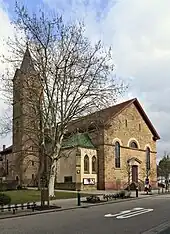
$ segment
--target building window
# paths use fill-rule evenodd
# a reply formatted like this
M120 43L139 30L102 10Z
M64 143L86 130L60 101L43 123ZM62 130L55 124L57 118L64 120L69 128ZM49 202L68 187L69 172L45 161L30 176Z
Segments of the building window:
M141 124L139 124L139 131L141 131Z
M32 166L34 166L34 161L32 161Z
M64 183L72 183L72 176L65 176L64 179Z
M150 149L148 146L146 149L146 167L147 173L150 169Z
M36 175L32 174L32 180L34 180L35 176Z
M92 158L92 173L97 173L97 159L94 155Z
M133 141L130 143L130 147L132 148L136 148L137 150L138 146L137 143Z
M127 128L127 120L125 120L125 125Z
M19 181L19 177L17 175L16 177L16 181L18 182Z
M89 159L88 155L85 155L84 160L84 173L87 174L89 173Z
M121 143L117 142L115 144L115 166L116 168L120 168L120 144Z

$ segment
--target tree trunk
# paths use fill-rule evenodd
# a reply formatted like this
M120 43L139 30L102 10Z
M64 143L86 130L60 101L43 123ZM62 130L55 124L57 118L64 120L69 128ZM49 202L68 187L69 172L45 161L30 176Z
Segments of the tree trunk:
M39 168L38 168L38 190L40 190L41 189L41 176L42 176L44 170L44 163L43 162L40 162ZM41 160L40 160L41 161Z
M128 191L130 191L130 173L128 173Z
M49 197L53 197L55 196L54 189L55 185L55 181L57 169L57 160L53 160L51 166L50 172L49 185Z

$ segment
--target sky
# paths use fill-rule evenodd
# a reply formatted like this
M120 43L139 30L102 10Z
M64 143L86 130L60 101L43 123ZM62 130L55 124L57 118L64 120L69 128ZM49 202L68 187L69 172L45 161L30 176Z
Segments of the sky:
M101 39L106 47L111 45L112 49L113 61L115 65L115 73L122 79L129 84L129 89L124 98L127 99L137 97L162 139L158 143L158 159L166 152L170 152L170 104L169 100L170 92L170 13L169 15L170 4L170 0L79 0L30 0L28 1L21 1L28 7L30 11L36 10L40 6L47 10L50 9L62 13L66 20L73 20L77 19L84 20L86 28L86 34L92 42ZM0 34L0 53L6 51L2 41L13 33L10 23L10 19L14 16L14 5L15 1L11 0L0 0L0 17L1 21ZM11 139L8 135L8 137L1 139L1 144L10 144ZM3 112L3 101L1 100L0 111ZM0 69L3 70L3 64L0 63Z

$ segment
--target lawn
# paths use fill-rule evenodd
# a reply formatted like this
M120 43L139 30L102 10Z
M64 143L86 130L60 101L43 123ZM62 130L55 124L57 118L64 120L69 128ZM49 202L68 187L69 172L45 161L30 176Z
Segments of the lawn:
M41 200L40 195L40 191L36 190L16 190L12 191L6 191L2 193L6 194L11 197L11 204L19 204L29 202L36 202ZM76 198L77 196L78 195L74 192L61 192L57 191L56 193L55 191L55 198L53 199L63 199ZM89 196L89 194L84 194L82 193L81 195L82 197Z

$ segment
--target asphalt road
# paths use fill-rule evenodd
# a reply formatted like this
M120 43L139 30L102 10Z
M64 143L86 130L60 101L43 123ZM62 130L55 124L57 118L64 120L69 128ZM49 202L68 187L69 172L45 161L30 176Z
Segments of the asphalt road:
M150 198L105 205L98 206L89 208L83 208L74 210L31 216L19 218L15 218L6 220L0 220L0 233L3 234L48 234L123 234L125 233L134 234L145 233L143 234L156 233L161 233L168 225L170 228L170 195L163 195L159 196L153 197ZM110 217L105 217L106 214L118 215ZM153 228L159 228L159 231L153 232L156 230L150 230ZM130 212L125 214L125 212L120 214L121 211L128 211ZM135 208L146 208L144 209L136 209L132 211ZM169 231L166 233L170 233Z

